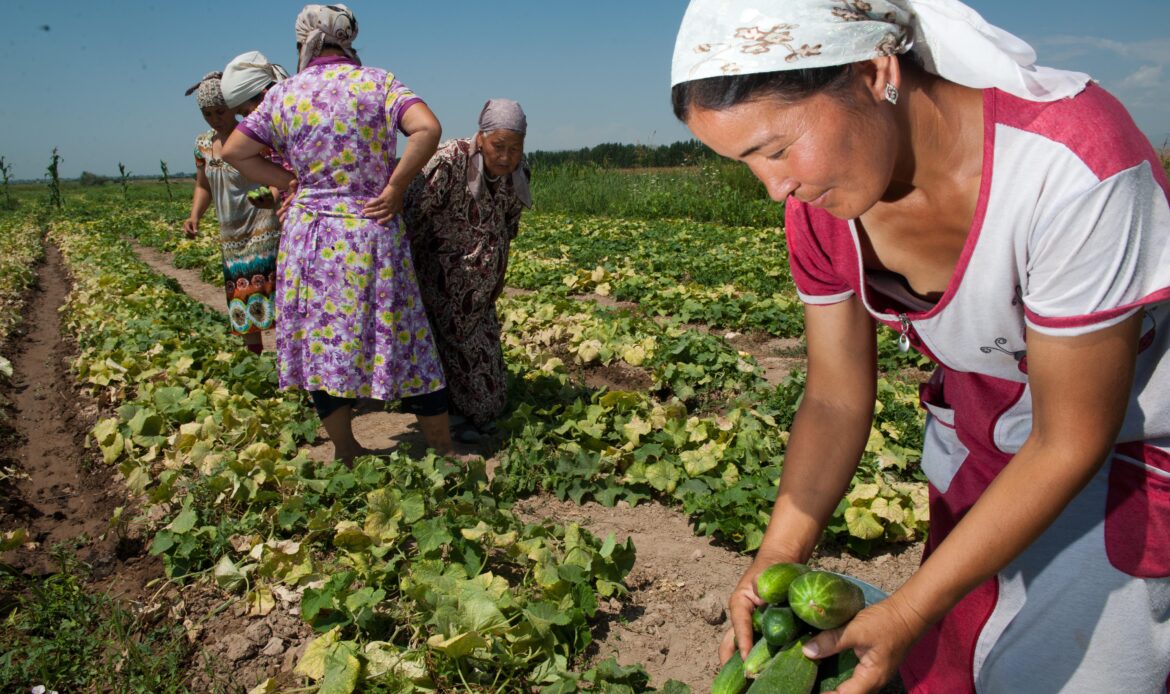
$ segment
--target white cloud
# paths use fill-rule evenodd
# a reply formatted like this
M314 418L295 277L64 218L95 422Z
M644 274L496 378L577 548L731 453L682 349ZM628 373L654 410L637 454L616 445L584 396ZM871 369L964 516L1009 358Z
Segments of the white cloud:
M1163 66L1159 65L1144 65L1129 75L1119 82L1120 88L1158 88L1163 86L1162 77Z
M1094 37L1062 35L1037 39L1033 44L1039 48L1048 47L1062 49L1059 54L1067 56L1083 56L1103 51L1131 60L1148 64L1163 65L1170 65L1170 42L1163 39L1132 42L1122 42L1109 39ZM1053 64L1051 59L1041 59L1041 64Z

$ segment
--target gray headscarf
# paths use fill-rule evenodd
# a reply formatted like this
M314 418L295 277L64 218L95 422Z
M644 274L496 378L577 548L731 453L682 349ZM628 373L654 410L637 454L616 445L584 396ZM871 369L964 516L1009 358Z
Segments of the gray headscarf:
M298 71L303 70L310 61L319 56L325 43L337 45L346 56L360 63L351 45L358 33L358 23L352 12L343 4L320 5L311 4L305 6L297 17L295 27L297 42L301 44L298 66Z
M486 134L499 130L508 130L524 135L527 129L526 115L518 102L507 99L489 99L481 111L478 123L480 133ZM467 173L468 187L473 197L479 198L483 195L484 181L487 175L484 169L482 152L478 148L477 143L473 139L471 157ZM528 178L524 171L523 162L511 175L514 190L517 197L525 207L532 207L532 201Z
M200 81L186 90L185 95L195 94L197 103L200 109L208 109L221 107L226 109L227 105L222 92L220 80L222 76L222 72L209 72Z

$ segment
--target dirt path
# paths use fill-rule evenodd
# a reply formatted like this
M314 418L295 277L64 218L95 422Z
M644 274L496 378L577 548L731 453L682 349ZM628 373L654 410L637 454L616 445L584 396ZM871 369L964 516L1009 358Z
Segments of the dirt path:
M43 575L59 569L50 552L58 544L74 550L80 559L94 568L96 577L107 575L114 569L120 554L127 557L135 548L119 544L113 533L103 539L116 508L125 503L125 493L111 477L111 471L95 462L84 446L84 437L97 415L97 405L78 394L69 369L72 347L62 336L58 311L69 290L68 277L58 250L49 244L45 251L45 261L38 269L38 287L32 291L25 312L25 334L14 346L12 399L15 434L5 456L17 462L22 474L0 508L0 526L26 528L34 545L7 553L5 561L33 575Z

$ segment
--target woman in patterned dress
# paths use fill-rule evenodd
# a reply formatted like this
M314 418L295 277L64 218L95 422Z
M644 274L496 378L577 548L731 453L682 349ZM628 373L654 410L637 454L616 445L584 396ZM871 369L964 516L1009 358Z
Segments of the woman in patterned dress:
M531 205L528 168L522 165L526 118L519 104L504 98L487 101L479 116L479 130L473 138L453 140L443 144L408 190L404 219L411 244L423 298L446 375L453 412L471 422L459 435L466 441L478 439L481 431L490 428L506 406L506 374L495 304L504 287L510 243L517 233L522 209Z
M930 527L921 567L899 589L840 628L816 635L803 648L811 658L852 649L861 661L840 694L875 691L899 669L910 692L1115 692L1165 694L1170 683L1170 262L1170 184L1153 149L1119 102L1086 75L1037 66L1032 49L956 0L747 0L730 12L723 0L692 0L679 31L672 74L672 106L696 136L717 152L747 164L776 201L787 201L785 230L793 279L805 307L808 383L791 429L777 499L759 552L729 598L733 629L723 641L722 657L749 648L756 575L773 562L807 560L855 473L870 431L875 399L875 320L898 330L902 349L916 348L939 365L920 397L928 412L921 466L930 483Z
M296 20L300 56L298 73L272 87L258 108L245 118L225 146L225 157L247 175L286 191L295 182L296 193L288 208L278 262L278 367L281 386L308 389L340 460L348 461L366 452L354 438L351 421L355 399L401 400L404 410L416 415L428 444L441 454L453 453L448 423L446 383L419 292L408 244L398 222L406 187L435 151L441 134L439 123L426 105L388 71L362 66L351 46L358 22L344 5L307 5ZM263 158L263 148L272 147L291 165L294 175ZM410 137L401 161L394 160L398 130Z
M262 349L261 331L273 327L276 259L280 233L279 221L273 208L264 209L252 203L247 194L262 187L248 180L222 158L221 149L236 125L236 117L223 98L220 82L221 72L210 73L186 92L194 93L203 117L212 129L197 138L195 147L196 183L190 217L183 223L183 230L190 239L197 236L199 221L213 201L219 224L226 298L231 332L241 336L250 350L258 354Z

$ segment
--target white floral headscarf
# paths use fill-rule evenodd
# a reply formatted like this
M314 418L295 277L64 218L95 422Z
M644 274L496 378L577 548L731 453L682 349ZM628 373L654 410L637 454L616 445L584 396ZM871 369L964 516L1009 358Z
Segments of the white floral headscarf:
M747 74L842 65L912 51L928 71L956 83L974 88L997 88L1030 101L1052 101L1079 93L1091 77L1085 74L1037 66L1035 51L1023 40L986 22L976 11L957 0L691 0L677 37L672 68L672 86L683 82L724 75Z
M358 24L352 12L343 4L320 5L311 4L305 6L297 17L295 27L297 42L301 44L298 66L298 71L303 69L311 60L319 55L325 42L339 46L346 56L357 61L357 56L351 46L358 33Z

